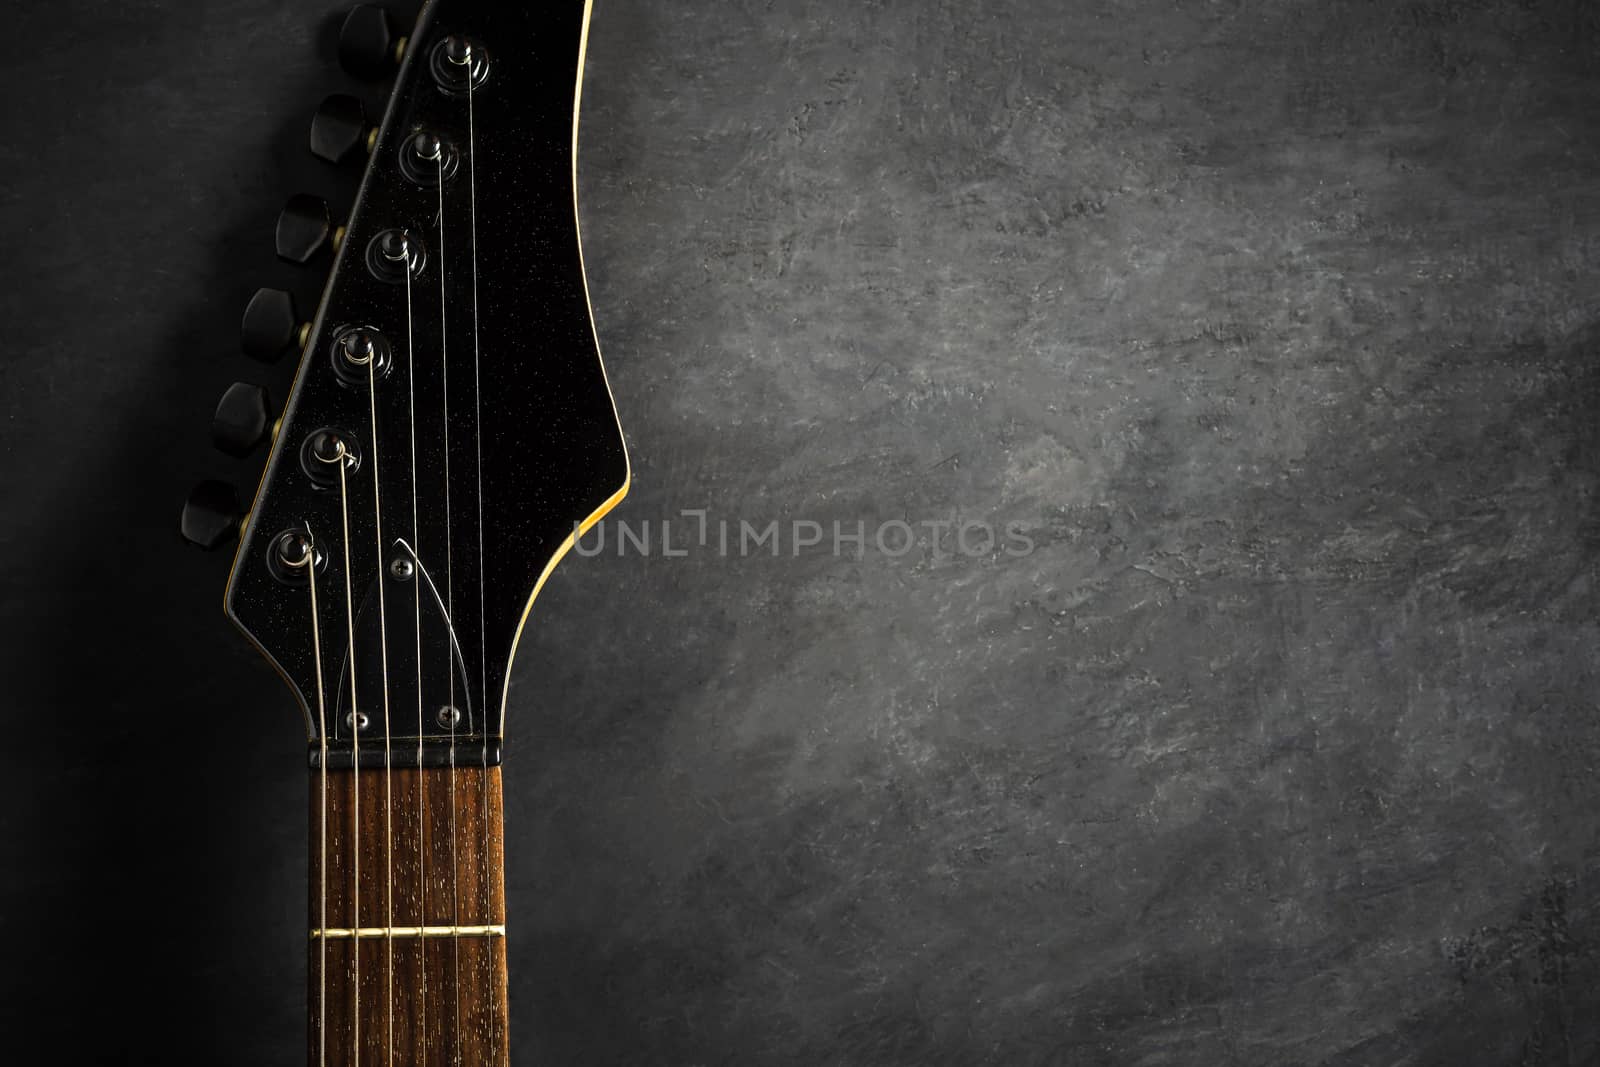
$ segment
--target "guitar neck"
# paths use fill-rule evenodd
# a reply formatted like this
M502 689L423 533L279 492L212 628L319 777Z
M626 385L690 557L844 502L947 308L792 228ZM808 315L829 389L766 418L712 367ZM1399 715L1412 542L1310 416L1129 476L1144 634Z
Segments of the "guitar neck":
M499 767L386 770L381 765L354 770L312 770L310 815L309 1062L315 1067L338 1065L507 1064L507 989L503 855L503 805Z

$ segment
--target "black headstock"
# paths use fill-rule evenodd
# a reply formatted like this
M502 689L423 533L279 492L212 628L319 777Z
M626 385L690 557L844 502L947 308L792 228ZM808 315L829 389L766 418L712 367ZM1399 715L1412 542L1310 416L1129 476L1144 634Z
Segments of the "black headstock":
M346 66L366 76L399 56L394 92L376 130L348 99L325 105L314 128L314 147L327 158L344 158L369 145L365 176L348 223L326 218L312 201L296 198L279 227L280 253L305 260L331 248L332 270L316 316L303 326L282 297L259 297L245 331L257 355L299 347L303 354L241 542L226 595L226 612L287 679L309 717L315 759L326 745L330 765L350 761L353 748L440 763L466 747L498 760L508 666L532 600L579 530L612 508L628 490L629 463L596 345L582 265L575 200L577 101L589 12L584 0L527 5L471 0L429 0L409 34L365 8L346 26ZM238 422L254 422L255 394L235 394L229 415L230 443L246 448Z

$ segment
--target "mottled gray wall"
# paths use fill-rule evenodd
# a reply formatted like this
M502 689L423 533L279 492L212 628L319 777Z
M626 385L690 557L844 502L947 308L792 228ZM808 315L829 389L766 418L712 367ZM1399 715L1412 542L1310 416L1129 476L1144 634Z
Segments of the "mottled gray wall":
M725 2L597 0L584 116L581 196L596 317L634 462L635 490L615 517L636 527L704 508L716 520L824 524L825 544L782 556L616 552L564 564L539 600L517 666L507 783L516 1062L533 1064L1576 1065L1600 1058L1595 587L1600 226L1600 45L1592 2ZM3 221L8 245L47 265L4 297L23 359L6 366L9 624L22 636L18 691L53 712L43 773L14 745L5 826L37 873L12 876L5 909L44 964L43 1020L78 948L138 962L150 937L41 930L88 881L100 911L196 923L193 948L150 965L167 989L120 989L109 1034L79 1037L105 1061L122 1033L183 1029L205 1057L291 1063L299 1044L303 783L295 715L214 613L222 572L169 546L177 486L226 467L200 454L206 398L246 366L228 355L236 298L274 278L266 237L279 194L321 173L285 163L309 103L342 83L312 45L323 5L234 2L230 18L168 3L87 22L111 72L96 87L36 58L6 77L8 97L43 83L79 104L50 131L11 117ZM175 743L187 782L152 764L166 750L145 709L157 692L218 710L211 739ZM831 524L918 523L913 552L834 555ZM1020 524L1034 551L969 555L920 523ZM49 218L35 208L110 142L147 165L105 178ZM73 16L43 7L22 29L65 43ZM69 666L85 640L113 668L87 682ZM148 865L172 854L190 884L169 895Z

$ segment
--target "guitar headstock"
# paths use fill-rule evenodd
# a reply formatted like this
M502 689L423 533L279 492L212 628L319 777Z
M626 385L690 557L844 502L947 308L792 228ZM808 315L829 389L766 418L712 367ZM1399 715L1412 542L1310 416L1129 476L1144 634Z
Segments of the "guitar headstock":
M402 33L380 9L363 5L346 22L340 53L347 71L369 77L399 67L385 113L373 128L355 97L331 97L316 114L310 147L328 161L366 157L366 172L348 221L341 224L314 198L294 197L278 222L279 255L303 263L332 250L332 267L317 313L302 324L288 296L264 289L245 315L245 349L265 358L298 349L301 363L278 424L261 485L244 525L226 596L226 612L285 677L308 715L315 759L348 763L355 748L434 763L465 747L498 761L509 663L532 600L579 530L596 521L628 491L628 460L594 335L581 258L575 196L577 108L589 13L585 0L526 5L467 0L429 0L413 28ZM240 452L266 428L264 395L235 386L217 412L218 443ZM184 512L193 540L214 540L225 501L212 484Z

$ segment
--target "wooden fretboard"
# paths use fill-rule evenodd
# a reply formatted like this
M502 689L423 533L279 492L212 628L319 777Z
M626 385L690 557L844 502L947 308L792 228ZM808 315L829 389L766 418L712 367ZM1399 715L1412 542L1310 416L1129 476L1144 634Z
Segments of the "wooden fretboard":
M315 1067L457 1065L496 1067L508 1064L502 792L498 767L385 771L380 767L326 773L326 883L323 879L323 772L312 771L310 845L309 1063Z

